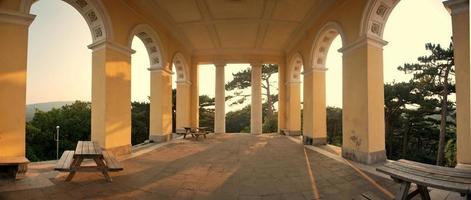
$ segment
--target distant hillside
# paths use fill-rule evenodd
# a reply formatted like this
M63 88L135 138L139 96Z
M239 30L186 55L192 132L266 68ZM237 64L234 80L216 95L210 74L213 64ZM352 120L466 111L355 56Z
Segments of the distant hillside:
M52 110L54 108L59 108L65 105L71 104L75 102L73 101L58 101L56 102L49 102L43 103L31 104L26 106L26 121L29 121L33 119L35 112L36 109L47 112L48 111Z

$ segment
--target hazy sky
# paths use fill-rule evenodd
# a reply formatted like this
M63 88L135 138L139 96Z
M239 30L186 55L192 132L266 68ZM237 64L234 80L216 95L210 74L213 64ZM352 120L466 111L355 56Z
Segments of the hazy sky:
M27 98L27 104L52 101L90 100L91 94L91 51L87 47L92 41L89 29L85 21L77 11L65 2L54 0L41 0L33 5L31 12L37 16L30 27L28 57ZM386 25L383 38L390 43L384 47L384 82L403 81L409 78L395 68L406 62L415 62L417 57L425 53L424 44L428 42L439 43L444 46L449 45L451 34L451 20L450 16L443 6L441 0L402 0L392 12ZM132 100L141 101L147 101L150 87L149 62L146 50L143 44L139 39L135 38L131 47L137 52L132 56ZM340 38L336 38L330 48L326 65L327 69L327 105L341 107L342 95L341 77L342 71L341 54L335 51L341 47ZM200 94L204 94L214 97L214 66L210 65L200 66ZM232 73L248 67L247 63L225 67L226 83L232 78Z

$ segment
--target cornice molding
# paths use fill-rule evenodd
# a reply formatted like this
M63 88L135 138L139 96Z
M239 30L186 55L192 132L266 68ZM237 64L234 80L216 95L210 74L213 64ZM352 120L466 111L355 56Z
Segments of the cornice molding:
M130 55L135 53L136 51L124 45L119 44L119 43L103 40L95 42L92 44L88 45L88 48L94 51L98 51L105 48L109 48L113 50L117 51L126 55Z
M469 0L447 0L449 1L444 1L443 4L451 15L456 15L460 14L464 12L469 12Z
M18 12L8 10L4 9L0 9L0 22L8 23L12 24L23 25L29 26L32 23L36 16L31 14L26 14Z

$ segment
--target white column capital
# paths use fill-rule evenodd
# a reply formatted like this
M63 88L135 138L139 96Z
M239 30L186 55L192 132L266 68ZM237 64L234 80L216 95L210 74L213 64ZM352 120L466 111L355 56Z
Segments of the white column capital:
M105 48L109 48L119 52L126 55L130 55L135 53L136 51L128 47L115 42L104 40L99 40L101 41L97 41L89 45L88 44L88 48L94 51L97 51Z
M364 46L369 45L377 47L382 49L384 46L388 44L388 42L376 36L367 35L363 35L365 36L362 36L355 41L342 47L342 48L337 51L344 54L351 52L349 51L351 51Z
M467 11L468 13L469 11L469 0L448 0L443 2L444 5L450 14L453 15L460 14Z
M28 26L32 23L36 16L31 14L27 14L19 12L12 11L4 9L0 9L0 22L10 23L13 24L24 25Z
M169 75L173 75L174 73L168 69L166 68L161 68L163 67L159 68L152 68L152 67L147 69L151 72L158 72Z
M212 63L216 66L214 67L225 67L226 65L226 63L221 61L217 61L217 62Z
M318 73L324 73L329 69L324 67L323 68L319 68L315 67L316 68L309 68L303 72L301 73L304 75L308 75L315 72Z
M191 82L186 80L177 80L176 83L178 85L191 86Z
M251 67L262 67L263 64L264 63L259 61L255 61L250 63Z

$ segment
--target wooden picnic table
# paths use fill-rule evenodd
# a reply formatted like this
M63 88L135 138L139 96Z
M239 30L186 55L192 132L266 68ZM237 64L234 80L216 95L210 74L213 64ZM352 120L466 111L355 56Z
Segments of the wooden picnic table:
M425 164L407 160L400 160L388 163L381 167L377 168L377 171L390 175L392 179L401 184L400 190L396 194L395 200L402 200L411 199L415 196L420 194L421 198L426 200L430 200L428 187L431 187L444 190L456 192L460 193L464 199L471 200L471 170L467 169L450 168ZM409 191L412 182L417 185L417 189L409 193Z
M185 129L186 133L184 136L185 139L186 134L189 134L197 140L200 135L203 135L204 138L206 138L206 135L209 133L205 130L209 129L206 127L182 127Z
M96 172L98 171L102 173L107 181L111 183L112 179L107 172L112 171L118 171L123 170L119 163L116 159L111 152L103 151L100 146L96 143L91 141L78 141L77 146L75 151L64 151L60 159L56 165L55 170L69 172L69 174L66 179L66 181L71 181L76 173L77 171L86 172ZM89 159L94 160L97 166L81 166L84 159Z

